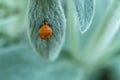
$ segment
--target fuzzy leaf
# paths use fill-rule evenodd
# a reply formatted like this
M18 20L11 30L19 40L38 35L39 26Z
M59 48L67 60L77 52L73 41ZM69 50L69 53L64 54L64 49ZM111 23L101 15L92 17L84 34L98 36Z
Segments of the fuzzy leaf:
M30 46L27 42L23 42L25 43L22 43L10 46L11 47L0 48L0 80L77 80L77 78L81 77L82 73L82 68L80 67L78 67L68 60L68 58L60 57L61 58L53 62L49 62L49 61L42 60L35 54L33 54L33 51ZM67 53L62 53L65 54Z
M74 0L75 2L75 4L78 15L80 23L80 29L81 33L83 33L87 31L90 26L90 24L91 24L94 12L94 3L95 5L94 0Z
M61 5L60 0L31 0L30 3L29 20L29 33L28 31L29 36L34 48L35 48L35 49L42 57L52 60L56 59L60 51L64 41L65 30L66 22L63 10ZM53 34L51 38L48 40L44 40L40 38L38 32L41 27L41 26L44 22L44 21L48 23L52 29L53 30Z

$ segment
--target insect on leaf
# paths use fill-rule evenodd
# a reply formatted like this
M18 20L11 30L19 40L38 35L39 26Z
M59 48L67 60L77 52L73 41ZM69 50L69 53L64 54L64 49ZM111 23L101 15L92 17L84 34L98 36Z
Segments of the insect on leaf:
M29 25L28 30L29 38L33 46L33 47L37 52L38 53L43 57L51 60L55 60L58 56L64 41L65 34L65 30L66 22L63 10L61 5L60 0L31 0L30 3L29 20Z

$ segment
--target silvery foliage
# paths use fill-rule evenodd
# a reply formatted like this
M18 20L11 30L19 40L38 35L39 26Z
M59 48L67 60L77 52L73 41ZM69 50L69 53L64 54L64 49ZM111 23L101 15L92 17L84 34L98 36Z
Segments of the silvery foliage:
M83 33L87 31L91 24L93 18L94 12L94 10L95 6L94 8L95 2L94 0L74 0L76 7L77 12L78 14L80 25L80 29L81 33Z
M66 16L65 18L66 13L64 12L65 10L65 5L67 5L68 1L58 0L30 0L29 18L29 32L28 30L29 37L34 49L38 52L41 56L51 60L55 60L58 56L59 54L64 41L66 25ZM87 30L88 26L90 26L91 21L93 14L93 9L94 3L93 5L93 0L75 0L75 3L78 14L78 16L80 20L81 28L81 32L83 32ZM44 40L40 38L38 34L38 29L39 31L40 27L44 22L44 21L48 22L51 26L53 30L53 37L48 40Z
M30 5L29 19L30 23L29 21L30 26L29 24L30 39L32 43L35 48L41 55L41 56L51 59L49 60L53 60L57 57L62 46L64 41L63 40L65 36L65 30L66 22L63 10L61 5L60 0L31 0ZM40 27L44 22L45 21L52 27L53 31L53 36L48 40L44 40L39 37L38 32L38 31Z

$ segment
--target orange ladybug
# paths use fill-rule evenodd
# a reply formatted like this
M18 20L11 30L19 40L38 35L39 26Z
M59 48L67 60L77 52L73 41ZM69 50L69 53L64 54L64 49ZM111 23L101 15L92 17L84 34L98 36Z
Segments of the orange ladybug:
M49 24L45 22L41 27L39 30L39 35L41 38L42 39L47 40L51 38L53 33L53 32L52 28L48 25Z

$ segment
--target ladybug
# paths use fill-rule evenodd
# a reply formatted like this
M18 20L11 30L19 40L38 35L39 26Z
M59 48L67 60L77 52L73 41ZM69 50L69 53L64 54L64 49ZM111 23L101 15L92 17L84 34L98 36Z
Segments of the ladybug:
M49 24L46 22L44 23L43 23L39 30L39 35L41 39L46 40L50 39L52 37L53 31Z

